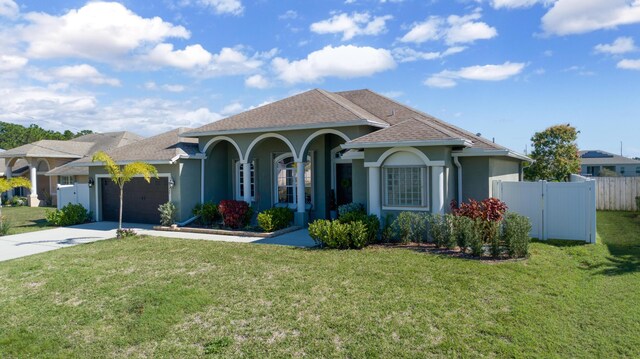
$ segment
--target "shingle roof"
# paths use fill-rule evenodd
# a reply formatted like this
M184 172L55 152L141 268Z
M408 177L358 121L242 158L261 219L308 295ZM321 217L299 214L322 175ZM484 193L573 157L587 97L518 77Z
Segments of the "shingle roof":
M190 131L187 135L219 131L293 127L315 124L326 124L343 123L357 121L365 121L382 126L387 126L386 122L346 99L338 95L319 89L315 89L296 95L220 120Z
M398 123L387 128L376 131L349 142L349 144L382 143L387 143L421 141L459 140L463 138L454 134L449 131L444 130L427 122L412 118Z
M581 158L581 165L622 165L627 164L632 165L636 165L640 166L640 161L626 157L599 150L587 150L583 151L579 151L579 155Z
M142 139L142 137L126 131L121 132L99 133L85 135L68 141L54 140L41 140L28 144L0 153L0 157L8 158L19 157L46 157L69 158L81 158L99 150L103 150L110 149Z
M105 151L115 162L150 161L169 161L178 156L189 156L199 154L198 140L195 138L183 138L179 136L192 129L186 128L179 128L128 145ZM91 158L86 158L73 162L67 166L74 166L89 165L91 162Z

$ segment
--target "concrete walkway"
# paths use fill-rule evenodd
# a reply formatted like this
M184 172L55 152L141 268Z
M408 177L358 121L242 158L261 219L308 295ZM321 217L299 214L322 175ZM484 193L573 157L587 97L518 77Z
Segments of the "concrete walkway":
M0 261L12 259L62 248L116 237L117 222L96 222L70 227L64 227L40 231L0 237ZM202 234L178 232L154 231L151 225L141 224L123 224L123 228L134 228L138 234L161 237L244 243L269 244L302 247L311 247L315 245L305 229L289 233L273 238L261 238Z

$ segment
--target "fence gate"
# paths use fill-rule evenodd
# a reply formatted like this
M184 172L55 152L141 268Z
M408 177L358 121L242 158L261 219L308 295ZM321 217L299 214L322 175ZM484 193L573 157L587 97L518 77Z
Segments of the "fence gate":
M58 185L57 190L57 204L58 210L68 204L81 204L85 209L89 209L90 203L89 188L88 184L79 184L77 183L73 185Z
M572 176L572 182L560 183L552 183L544 181L536 182L513 182L493 181L493 195L505 202L511 211L518 213L529 218L532 224L531 237L545 240L549 239L580 240L595 244L596 238L596 196L595 181L578 176Z

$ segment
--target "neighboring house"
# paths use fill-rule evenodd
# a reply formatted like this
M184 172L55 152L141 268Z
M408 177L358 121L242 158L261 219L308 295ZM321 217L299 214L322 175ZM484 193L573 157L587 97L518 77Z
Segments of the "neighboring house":
M198 202L234 199L249 201L257 212L276 206L287 206L296 212L295 223L304 225L309 219L328 218L331 204L358 202L366 205L368 212L380 216L406 210L444 213L452 200L482 199L492 196L492 180L520 180L524 161L531 159L478 136L368 90L360 90L334 93L315 89L179 134L183 140L159 141L177 134L172 132L109 152L122 164L135 160L143 160L157 165L162 178L149 184L140 181L125 188L125 199L130 198L135 210L155 214L142 219L131 210L124 217L124 221L158 223L157 204L168 198L178 207L178 221L189 220L193 206ZM96 184L92 189L92 211L98 220L113 219L113 207L117 199L100 167L90 167L90 176Z
M30 189L17 189L8 193L10 198L14 193L28 197L29 205L33 207L43 205L56 205L57 201L56 189L58 184L88 183L88 168L68 170L66 165L70 162L90 156L97 151L112 149L138 141L143 138L130 132L112 132L104 133L89 134L68 141L54 140L44 140L38 141L2 152L0 152L0 156L6 163L5 176L9 178L13 176L24 176L29 178L32 185Z
M600 172L604 169L614 172L618 175L625 177L640 176L640 160L629 158L599 150L589 150L585 151L580 151L579 153L581 164L581 174L587 176L592 176L596 177L600 175Z

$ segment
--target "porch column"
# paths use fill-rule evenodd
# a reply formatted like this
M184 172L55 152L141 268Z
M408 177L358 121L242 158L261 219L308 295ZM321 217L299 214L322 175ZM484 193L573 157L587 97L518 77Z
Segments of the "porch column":
M431 181L432 189L431 193L432 197L432 213L437 214L444 214L445 208L444 200L445 201L444 195L445 191L444 170L444 166L432 166L431 169L432 178Z
M252 201L251 194L251 163L242 163L243 177L244 178L243 185L243 190L244 194L243 199L246 203L247 202L250 206Z
M305 162L295 162L296 166L296 189L297 195L296 197L297 211L295 215L295 224L301 226L307 225L307 215L305 205Z
M369 210L369 214L378 216L379 218L381 215L381 185L380 187L381 179L381 167L369 167L368 198Z
M12 168L11 166L7 166L5 170L5 174L8 181L9 180L12 178ZM13 197L14 190L13 189L9 189L6 193L7 193L7 199L12 199Z
M29 166L30 176L31 188L30 192L31 192L28 200L30 208L31 207L37 207L39 206L39 202L37 192L37 168L34 164L30 162Z

